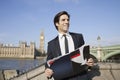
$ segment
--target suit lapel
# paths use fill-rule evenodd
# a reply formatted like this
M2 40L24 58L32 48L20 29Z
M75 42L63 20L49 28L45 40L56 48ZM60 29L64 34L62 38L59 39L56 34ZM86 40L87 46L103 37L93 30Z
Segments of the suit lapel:
M58 38L58 35L55 39L55 48L56 56L60 56L61 54L60 46Z
M77 40L74 34L72 33L69 34L72 36L75 48L76 49L79 47L77 46L78 44Z

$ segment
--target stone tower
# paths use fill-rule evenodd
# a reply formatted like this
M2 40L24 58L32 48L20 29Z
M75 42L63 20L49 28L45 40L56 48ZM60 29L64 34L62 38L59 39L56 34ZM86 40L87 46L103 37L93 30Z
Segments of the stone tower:
M45 39L44 32L43 30L40 34L40 47L39 48L41 53L44 54L45 52L44 47Z
M97 38L98 44L97 53L97 57L98 61L101 61L102 54L101 56L102 52L101 54L101 48L100 43L101 37L99 35Z

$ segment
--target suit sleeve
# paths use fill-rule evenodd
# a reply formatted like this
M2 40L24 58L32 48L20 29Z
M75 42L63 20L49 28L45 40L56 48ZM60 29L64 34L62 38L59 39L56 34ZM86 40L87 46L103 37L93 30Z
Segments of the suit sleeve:
M53 58L52 49L50 48L52 48L50 44L51 43L48 43L47 50L47 57L45 67L48 68L47 61Z

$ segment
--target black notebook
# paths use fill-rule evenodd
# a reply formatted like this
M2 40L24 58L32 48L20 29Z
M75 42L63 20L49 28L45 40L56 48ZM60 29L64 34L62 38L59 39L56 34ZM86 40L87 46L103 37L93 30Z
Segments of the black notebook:
M52 69L54 73L53 76L54 79L59 80L63 79L77 75L79 75L83 73L85 72L83 71L87 71L88 67L86 64L88 58L89 60L90 56L89 45L84 45L74 51L63 56L60 56L58 57L47 61L48 66Z

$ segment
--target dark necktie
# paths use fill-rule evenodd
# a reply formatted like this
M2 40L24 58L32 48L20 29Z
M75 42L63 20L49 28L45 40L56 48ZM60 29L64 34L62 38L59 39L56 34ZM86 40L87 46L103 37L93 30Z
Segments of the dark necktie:
M65 39L64 43L65 41L65 53L69 53L68 43L68 39L67 41L66 35L63 35Z

